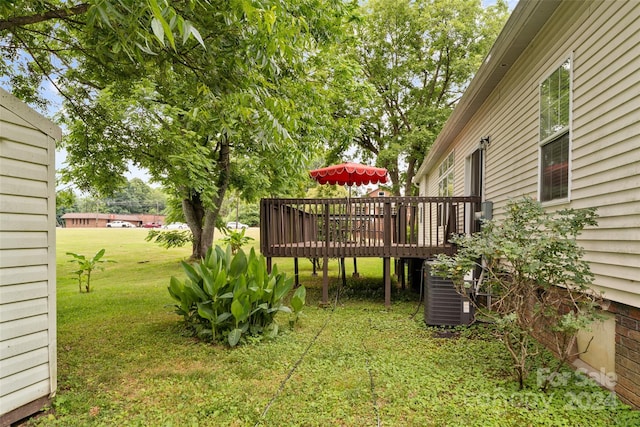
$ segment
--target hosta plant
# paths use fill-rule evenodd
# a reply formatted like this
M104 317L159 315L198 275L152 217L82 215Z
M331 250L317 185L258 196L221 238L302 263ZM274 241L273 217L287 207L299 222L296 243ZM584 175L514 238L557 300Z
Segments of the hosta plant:
M277 270L277 266L273 266L272 272L268 274L265 259L262 255L257 255L252 247L248 257L241 248L234 255L230 245L224 250L219 246L210 249L204 259L194 264L181 263L188 278L182 281L172 276L168 290L171 296L176 302L176 313L184 317L185 323L202 339L217 342L226 341L232 348L248 337L276 337L279 328L274 316L279 312L289 313L291 322L296 321L303 306L306 292L303 286L297 289L291 299L292 309L284 304L284 299L293 289L293 280Z

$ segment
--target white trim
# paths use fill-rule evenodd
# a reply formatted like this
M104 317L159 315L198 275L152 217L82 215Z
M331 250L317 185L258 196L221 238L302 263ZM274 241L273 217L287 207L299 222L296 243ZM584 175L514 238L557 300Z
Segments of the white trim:
M452 183L454 187L451 192L454 193L455 191L455 167L456 161L455 150L451 150L443 159L438 165L437 172L437 185L438 197L450 197L454 194L440 195L440 189L442 181L452 175ZM442 172L441 168L445 162L448 162L451 156L451 165L446 169Z
M465 156L464 175L464 196L471 196L471 184L470 180L471 176L471 158L474 153L479 150L482 152L481 167L482 168L481 173L481 201L485 202L486 198L486 187L485 183L486 179L486 155L487 149L482 149L478 146L474 146L469 150Z
M49 193L48 196L49 203L48 210L48 236L47 240L48 248L48 320L49 345L48 347L49 353L49 373L50 397L54 397L57 387L57 303L56 290L57 286L56 275L56 203L55 180L55 146L56 142L53 137L48 136L48 153L49 157L48 170Z
M471 196L471 182L472 178L471 174L472 170L472 157L476 151L481 151L481 178L480 176L481 184L481 202L486 201L486 189L485 185L486 177L486 148L482 150L479 146L475 146L470 149L465 157L464 174L464 196ZM465 233L469 234L471 231L471 224L475 219L475 212L469 211L467 213L468 217L465 220Z
M471 192L471 159L473 152L472 150L472 152L468 154L465 156L464 175L464 196L469 196Z

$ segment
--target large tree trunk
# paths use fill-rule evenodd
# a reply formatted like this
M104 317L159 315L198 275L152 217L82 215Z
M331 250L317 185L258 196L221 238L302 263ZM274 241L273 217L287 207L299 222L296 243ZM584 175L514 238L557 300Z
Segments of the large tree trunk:
M408 162L407 169L405 185L405 189L404 196L412 196L417 195L418 191L417 189L413 184L414 171L416 160L415 158L410 158Z
M230 149L228 141L225 139L220 143L219 150L219 156L216 161L218 174L217 181L217 191L214 201L213 207L209 208L204 205L199 193L192 193L192 196L183 200L182 205L185 218L193 235L192 253L191 258L195 260L204 258L208 250L213 244L216 221L229 184L230 176Z
M183 199L182 204L183 212L188 225L193 235L192 250L191 259L197 259L202 258L206 251L202 251L203 224L205 213L205 209L198 193L194 193L191 198Z

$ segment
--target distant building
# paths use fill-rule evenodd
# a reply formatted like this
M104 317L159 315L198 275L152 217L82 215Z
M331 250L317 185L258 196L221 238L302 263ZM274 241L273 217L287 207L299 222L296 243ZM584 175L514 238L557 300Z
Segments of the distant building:
M367 189L366 191L367 191L365 195L362 197L371 197L375 198L380 197L388 197L392 196L392 193L386 190L385 190L378 188L377 189L371 190Z
M164 224L165 219L165 215L143 214L112 214L90 213L67 213L62 216L64 222L64 226L68 228L103 228L107 226L107 224L113 221L124 221L132 223L137 227L141 227L143 224L150 223L154 223Z

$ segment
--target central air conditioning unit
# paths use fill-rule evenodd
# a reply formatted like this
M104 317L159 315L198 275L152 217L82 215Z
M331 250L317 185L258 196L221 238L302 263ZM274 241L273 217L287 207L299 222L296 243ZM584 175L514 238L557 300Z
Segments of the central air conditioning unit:
M433 275L430 263L427 259L424 264L424 275L423 282L425 287L424 291L425 301L424 305L425 313L425 323L430 326L445 326L468 325L474 320L474 309L473 305L468 297L457 292L453 280Z

